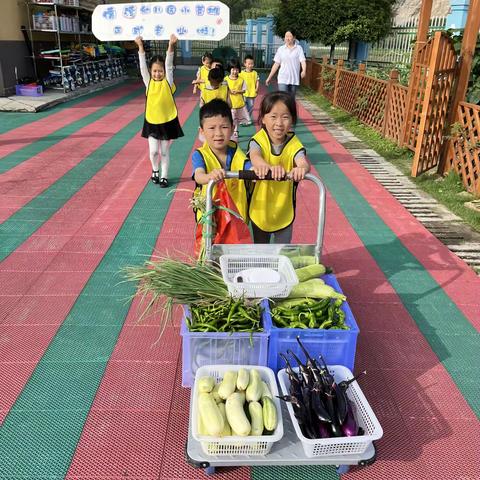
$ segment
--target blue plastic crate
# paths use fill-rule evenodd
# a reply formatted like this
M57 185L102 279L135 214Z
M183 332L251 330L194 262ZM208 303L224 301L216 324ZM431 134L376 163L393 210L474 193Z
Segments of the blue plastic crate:
M190 387L194 384L195 374L198 368L207 365L254 365L267 366L267 360L269 332L265 324L265 311L263 312L261 324L265 331L252 334L248 333L190 332L186 326L185 316L191 316L188 307L184 306L184 316L181 323L182 349L182 386Z
M265 324L270 333L268 356L268 367L277 372L286 366L278 353L285 353L289 349L295 353L302 360L306 359L296 339L297 335L313 358L321 354L329 365L343 365L353 371L357 339L359 330L348 303L344 302L341 308L346 313L345 322L350 328L349 330L338 330L287 328L277 328L272 322L268 301L264 301ZM330 285L337 291L343 293L334 275L329 274L322 277L326 284ZM296 363L292 358L292 365L296 367Z

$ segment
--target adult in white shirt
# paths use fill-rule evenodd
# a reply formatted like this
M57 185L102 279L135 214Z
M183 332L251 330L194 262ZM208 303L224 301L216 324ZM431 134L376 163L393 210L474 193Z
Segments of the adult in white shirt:
M267 87L270 83L272 78L279 69L277 81L279 90L291 93L295 97L296 91L300 83L300 78L304 78L306 73L306 59L302 48L296 40L294 33L291 30L286 32L284 38L285 44L277 49L274 59L274 63L266 81Z

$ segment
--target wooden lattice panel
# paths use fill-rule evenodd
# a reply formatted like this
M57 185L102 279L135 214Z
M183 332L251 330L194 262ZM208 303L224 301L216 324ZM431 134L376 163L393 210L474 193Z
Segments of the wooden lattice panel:
M383 80L378 79L364 75L360 75L357 84L358 94L354 110L355 115L365 124L381 132L383 131L383 126L385 110L385 106L387 91L387 82Z
M335 88L336 67L329 65L322 65L321 76L322 76L321 85L321 92L325 97L331 101L333 101Z
M433 40L430 63L422 108L421 110L423 114L420 119L411 176L416 176L438 165L443 145L447 118L447 112L456 71L456 54L451 39L437 31Z
M358 95L357 83L359 75L357 73L346 70L340 70L339 75L339 80L336 95L336 105L341 108L351 113L355 113L355 109Z
M388 118L386 119L385 132L385 136L400 144L402 143L403 130L406 112L406 103L408 88L396 83L390 84L391 92L389 99L388 114Z
M476 196L480 196L480 106L464 102L460 102L458 106L456 121L458 125L455 136L449 141L447 156L447 169L454 168L461 178L466 189Z
M407 96L407 113L404 140L405 145L411 150L415 150L424 99L424 95L427 83L427 77L432 47L432 42L430 41L419 49L416 56L416 60L412 70L409 85L410 90Z

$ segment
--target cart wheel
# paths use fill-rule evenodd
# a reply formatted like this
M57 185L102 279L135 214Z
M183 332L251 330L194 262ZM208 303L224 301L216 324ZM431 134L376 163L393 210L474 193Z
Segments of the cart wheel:
M213 475L215 472L215 468L214 466L210 466L204 469L206 475Z
M348 473L349 469L349 465L338 465L336 469L337 474L340 475Z

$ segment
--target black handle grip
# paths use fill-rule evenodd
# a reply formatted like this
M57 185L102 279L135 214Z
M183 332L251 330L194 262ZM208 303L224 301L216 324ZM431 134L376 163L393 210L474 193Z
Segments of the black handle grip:
M239 171L238 172L238 178L242 180L272 180L272 173L270 170L267 174L263 179L260 179L253 170L241 170ZM289 179L285 176L282 180L285 181Z

